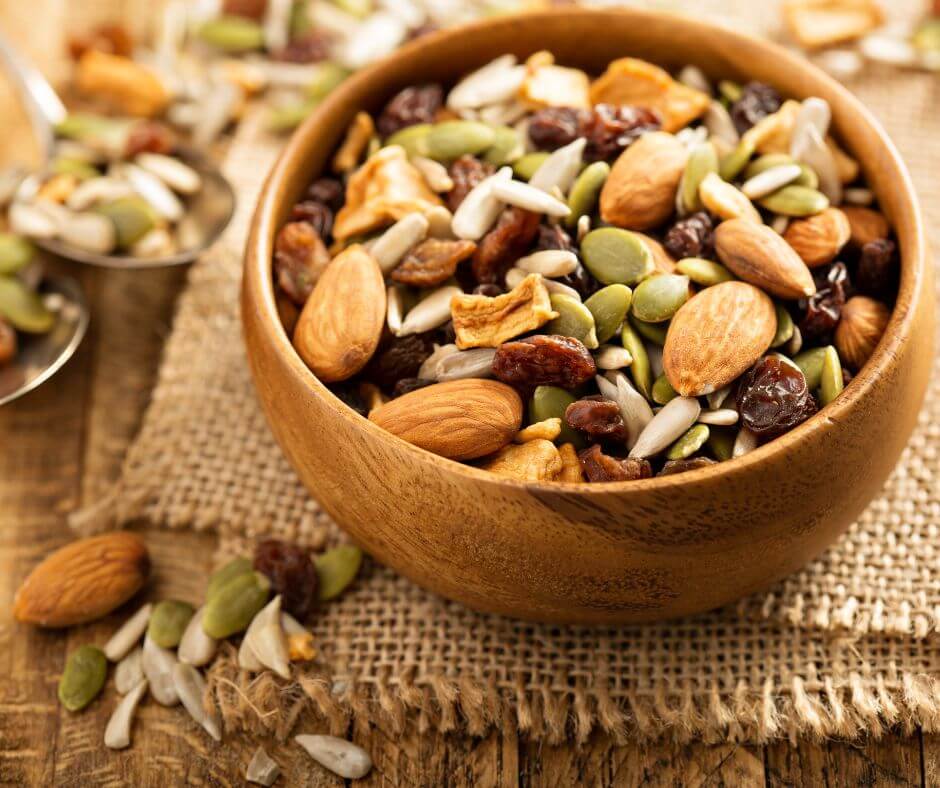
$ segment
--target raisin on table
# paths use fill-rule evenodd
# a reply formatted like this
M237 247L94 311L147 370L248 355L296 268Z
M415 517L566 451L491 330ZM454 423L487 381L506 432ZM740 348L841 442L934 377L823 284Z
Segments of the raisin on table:
M652 469L650 464L646 459L628 458L619 458L604 454L600 446L596 444L579 453L579 460L585 476L589 482L603 482L630 481L652 477Z
M317 595L318 576L308 551L292 543L274 539L268 539L256 544L253 566L255 570L265 575L271 582L273 593L281 595L284 610L302 621L315 606Z
M494 375L497 379L518 387L533 387L541 385L554 385L569 389L575 388L592 379L596 373L596 365L590 352L578 339L557 335L537 335L504 343L497 348L492 367Z
M762 439L775 438L794 428L814 414L817 410L816 402L807 388L805 377L798 368L776 357L769 356L762 359L743 375L739 383L737 395L737 404L742 424Z
M434 83L404 88L389 101L380 114L377 124L378 131L383 137L387 137L402 129L415 125L433 122L436 114L443 104L443 89L441 85Z
M780 95L772 86L758 82L751 82L743 87L741 97L731 105L730 114L737 130L741 135L765 117L778 111L783 103Z
M609 441L623 444L627 440L628 432L623 420L617 403L602 396L596 395L578 400L567 407L565 414L565 420L570 427L579 431L594 441L600 442Z

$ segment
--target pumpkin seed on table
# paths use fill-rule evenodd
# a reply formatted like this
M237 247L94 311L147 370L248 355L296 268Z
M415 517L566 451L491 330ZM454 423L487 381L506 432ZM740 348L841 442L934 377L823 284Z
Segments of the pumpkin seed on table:
M623 324L621 331L621 345L630 352L634 362L630 366L630 374L637 388L647 399L651 399L651 392L653 380L650 362L647 350L641 338L628 321Z
M473 121L453 120L435 124L426 137L427 157L438 161L447 162L452 161L463 155L473 155L481 153L493 145L496 140L496 133L491 126Z
M829 207L829 201L824 194L814 189L792 184L782 188L759 200L761 206L774 213L790 217L804 217L817 214Z
M532 152L524 155L511 164L515 175L525 181L529 181L542 165L548 158L550 154L546 152Z
M579 340L589 349L597 348L599 344L593 315L586 305L569 296L558 294L550 294L551 308L559 315L547 323L544 329L546 333L572 337Z
M627 319L636 332L644 339L651 343L661 346L665 345L669 322L653 323L639 320L631 312Z
M596 338L599 343L605 343L618 332L630 308L632 297L632 290L624 284L612 284L600 289L592 295L584 302L584 306L590 311L594 319Z
M0 232L0 275L14 274L28 265L35 256L35 247L26 239L10 233Z
M676 265L676 271L687 277L694 283L703 287L713 286L736 278L724 265L707 259L690 257L681 259Z
M583 238L580 251L584 265L594 277L604 284L624 284L630 286L635 286L652 273L655 268L651 252L647 246L634 232L614 227L604 227L590 232Z
M802 352L796 355L793 360L803 373L809 391L816 391L820 386L822 376L822 372L826 354L826 347L814 348Z
M558 443L573 443L577 449L585 448L586 442L580 434L568 425L565 419L565 414L568 406L575 402L577 398L566 390L555 386L543 385L536 388L528 404L528 419L530 423L538 423L553 418L559 418L561 422L561 431L557 439Z
M215 594L230 581L239 576L253 571L253 566L250 558L240 556L232 559L218 569L214 571L210 577L206 594L206 601L210 601Z
M158 603L154 608L150 617L147 634L157 645L168 649L175 648L179 643L195 611L191 604L176 600L165 600Z
M576 228L579 219L583 216L592 214L596 208L601 190L610 173L610 165L603 161L598 161L587 166L576 179L571 188L568 200L568 204L571 211L565 222L569 228Z
M96 698L103 688L107 672L107 659L101 649L91 645L83 645L69 656L58 687L58 697L62 705L69 711L78 711L86 707Z
M509 126L493 126L494 139L483 155L484 161L498 167L515 162L524 152L524 146L521 136L517 130Z
M692 213L702 209L702 203L699 193L700 183L711 173L717 173L719 168L718 156L713 145L706 141L695 146L690 153L686 166L679 184L677 195L677 203L680 213Z
M41 296L33 291L20 279L9 276L0 276L0 318L4 318L18 330L27 333L39 334L48 332L56 324L56 315L46 307Z
M710 431L707 425L699 423L688 429L668 450L665 457L670 460L684 459L694 454L704 445L708 438Z
M318 556L314 562L318 577L318 597L320 601L327 601L340 595L353 581L357 575L361 566L363 555L361 549L354 545L344 544L331 549Z
M706 441L707 447L718 461L725 461L732 458L736 433L734 429L730 429L726 427L713 427L710 428L709 435Z
M402 147L409 156L416 156L429 157L428 146L428 138L433 127L432 124L425 123L406 127L389 136L385 141L386 146L396 145Z
M836 348L830 345L824 348L824 353L819 390L821 403L824 407L830 403L840 394L844 387L844 380L841 362Z
M775 303L776 320L777 328L776 332L771 342L770 347L775 348L782 346L792 338L794 330L794 324L791 316L788 310L780 303Z
M655 381L651 389L652 400L659 405L664 405L679 395L669 382L666 376L662 373Z
M683 275L662 273L645 279L638 285L633 295L631 311L638 319L648 323L660 323L670 319L689 298L689 278Z
M270 591L270 582L267 577L260 573L252 571L237 576L220 589L207 603L203 618L203 628L207 635L216 639L222 639L243 631L247 628L253 618L266 604Z

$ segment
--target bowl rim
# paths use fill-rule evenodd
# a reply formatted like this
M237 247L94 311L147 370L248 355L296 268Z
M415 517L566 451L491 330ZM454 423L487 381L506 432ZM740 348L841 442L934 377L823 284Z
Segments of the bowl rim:
M522 491L581 493L599 496L667 490L744 474L755 466L789 451L795 444L813 436L820 437L837 428L848 412L859 405L880 375L886 373L902 344L912 340L916 310L912 308L930 276L923 217L908 169L893 142L874 115L854 94L805 58L765 38L676 12L625 7L613 9L563 7L495 17L437 31L408 43L388 57L352 75L333 91L291 136L268 176L252 217L245 261L244 290L261 294L254 304L269 352L276 353L295 376L340 417L379 441L391 441L397 450L410 453L416 460L437 466L440 471L465 476L472 480ZM347 96L373 81L382 82L386 65L412 56L423 47L448 48L465 36L483 34L502 25L538 24L548 18L571 15L602 20L617 17L630 19L637 24L665 18L703 35L721 35L730 45L736 42L763 49L778 62L779 70L791 69L811 82L823 83L862 119L888 157L882 165L896 170L899 203L911 218L911 230L903 239L897 234L902 262L899 289L891 317L875 352L838 398L792 430L739 457L679 474L601 484L586 482L520 481L502 477L477 467L436 455L389 433L342 402L311 371L296 352L278 317L271 273L274 237L278 226L278 184L286 183L297 163L301 162L321 120L343 109Z

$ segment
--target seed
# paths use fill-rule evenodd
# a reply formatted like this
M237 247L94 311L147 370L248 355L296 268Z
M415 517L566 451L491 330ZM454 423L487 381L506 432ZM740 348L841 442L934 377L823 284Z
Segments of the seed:
M411 163L420 171L428 185L434 191L440 193L445 193L451 191L454 187L454 183L449 174L447 168L438 162L426 157L418 155L410 156Z
M873 204L875 198L874 194L870 189L855 187L845 189L843 196L844 202L848 204L862 206L869 206Z
M117 663L114 673L115 687L118 693L123 695L129 692L145 679L142 664L142 648L138 646Z
M311 757L327 769L341 777L348 779L358 779L368 774L372 767L372 762L368 752L348 741L331 736L321 735L300 735L295 737L295 741L308 752Z
M211 601L212 597L227 583L240 575L250 573L253 567L251 559L246 557L236 557L231 560L212 574L209 581L206 594L207 601Z
M718 158L713 145L708 141L695 146L690 153L686 166L679 184L677 195L677 205L680 214L686 214L701 210L702 204L699 194L700 185L707 175L718 172Z
M564 217L570 214L570 210L565 203L541 190L522 182L513 180L501 180L494 183L492 188L493 194L497 199L509 204L526 210L551 216Z
M728 281L732 281L735 277L728 269L719 263L701 258L685 258L676 263L676 271L690 279L694 283L703 287L713 286Z
M313 635L291 615L282 611L281 616L281 626L286 636L289 659L293 661L308 661L313 659L316 653L313 647Z
M688 429L669 449L666 455L668 460L677 460L689 457L699 450L705 443L709 435L709 427L704 424L699 423Z
M436 380L439 367L442 361L450 356L462 352L457 348L456 344L451 343L443 345L434 345L434 349L430 356L423 362L417 373L417 379Z
M455 236L452 230L452 226L453 216L449 210L442 205L437 205L426 210L424 214L429 223L428 237L446 240L453 240Z
M438 161L450 162L464 155L473 155L481 153L493 145L496 139L496 133L493 128L485 124L473 121L453 120L435 124L431 129L426 139L427 157Z
M107 672L107 660L102 650L92 645L84 645L70 655L58 687L58 697L62 705L70 711L79 711L92 702L102 690Z
M546 152L532 152L524 155L515 161L512 166L514 174L523 180L529 181L545 161L549 158L550 154Z
M836 348L830 345L825 347L819 388L820 401L823 406L828 405L840 394L844 387L844 381L841 362Z
M799 326L794 324L793 333L791 338L785 347L785 351L788 356L792 357L799 353L803 345L802 336Z
M530 423L538 423L555 418L561 419L561 431L557 440L562 443L572 443L579 448L584 448L586 444L583 437L569 426L565 419L565 410L577 399L571 393L559 387L543 385L536 388L528 404L528 418Z
M635 286L654 271L654 262L649 249L635 233L615 227L604 227L590 232L582 239L581 252L584 264L595 278L604 284L624 284L630 286Z
M408 312L403 321L398 336L402 336L429 331L442 325L451 319L451 302L454 296L462 294L462 290L455 286L446 286L435 290L425 297L413 308Z
M606 344L599 347L594 355L596 366L602 370L617 370L630 366L633 360L632 356L628 350L619 346Z
M130 745L133 718L138 705L145 695L148 688L148 682L144 678L128 691L115 708L107 724L104 736L104 745L111 749L123 749Z
M706 443L707 447L718 461L724 461L732 458L736 432L732 429L720 427L711 427L709 437Z
M0 275L13 274L25 267L31 262L35 254L35 247L27 240L11 233L0 232Z
M394 269L409 250L425 238L429 228L428 219L420 213L415 212L406 215L390 227L369 246L369 253L377 261L382 271L385 276Z
M203 628L210 637L222 639L245 630L258 611L262 609L267 601L270 590L270 582L264 575L257 572L251 572L239 575L229 582L208 600L203 617Z
M387 324L389 329L392 333L397 335L401 328L403 315L403 303L402 288L396 285L392 285L387 288Z
M524 153L523 139L517 130L509 126L498 125L492 127L495 135L492 145L488 148L483 156L484 161L497 167L512 163Z
M754 151L754 141L748 138L743 138L733 151L720 159L719 172L722 179L730 183L735 180L748 163Z
M492 362L496 352L496 348L475 348L470 350L458 351L440 360L436 367L435 379L439 382L461 379L476 378L488 378L492 376Z
M706 398L708 405L712 410L719 409L725 401L731 392L731 386L729 385L715 391L706 395Z
M558 281L550 279L544 279L543 283L547 291L551 294L561 294L566 295L580 301L582 297L577 290ZM517 283L523 279L526 273L518 269L510 269L510 272L516 271L523 275L518 278ZM507 286L513 287L509 283L509 272L507 272Z
M62 241L79 249L102 254L106 254L112 251L116 244L116 230L114 224L107 218L96 213L79 213L71 216L59 226L59 235Z
M192 718L205 729L216 742L221 741L221 733L219 721L214 710L208 712L203 702L206 686L205 681L199 671L190 665L178 663L174 667L172 672L174 685L177 693L183 705Z
M181 638L177 652L178 659L182 662L196 667L200 667L209 663L215 655L217 648L217 641L205 633L202 625L202 621L205 611L205 605L197 610L190 620Z
M58 228L56 223L48 213L37 206L16 202L10 208L8 214L9 226L13 233L31 238L42 239L52 238L57 234Z
M775 348L779 347L789 341L793 337L794 324L791 316L788 310L780 303L775 303L776 321L777 328L773 339L772 339L770 347Z
M741 187L741 192L750 199L755 200L766 196L780 189L784 186L796 180L803 172L798 164L784 164L769 168L749 178Z
M211 46L229 54L236 54L249 52L262 49L264 45L264 32L262 27L256 23L242 17L231 15L211 19L199 27L196 33L198 37Z
M742 97L743 91L742 87L736 82L729 80L721 80L718 84L719 95L729 103L733 103L737 101Z
M842 184L839 174L839 169L832 151L824 138L826 133L820 131L811 123L806 123L798 134L795 129L791 142L790 152L794 159L809 167L818 178L818 187L834 205L842 202Z
M736 458L744 455L757 448L759 441L757 435L745 427L741 427L737 434L733 444L732 453L732 458Z
M657 323L652 323L639 320L633 314L629 314L627 319L636 332L645 340L661 347L665 345L669 322Z
M630 288L621 284L613 284L599 290L587 299L584 304L594 317L597 342L603 343L612 338L619 330L630 308L632 297L632 292Z
M696 398L688 397L676 397L666 404L647 425L628 455L633 458L647 458L655 455L664 450L680 437L697 421L701 408Z
M669 382L665 375L661 374L656 380L652 387L652 400L659 405L664 405L679 395Z
M263 665L254 653L251 647L251 643L244 637L238 651L237 658L238 667L243 670L251 672L259 672L263 669Z
M136 165L126 164L120 166L119 170L135 192L158 214L170 222L177 222L184 216L184 207L178 197L166 186L162 180Z
M626 444L628 448L632 448L645 428L654 417L652 410L646 398L631 385L624 373L618 371L609 372L604 376L597 376L595 380L602 395L616 401L620 409L620 413L628 432Z
M145 604L118 629L107 642L103 650L106 657L113 662L118 662L137 644L147 629L153 607L151 604Z
M572 142L557 149L548 156L528 180L529 185L547 193L552 193L557 189L563 194L567 194L581 169L583 158L583 152L587 142L585 138L581 137Z
M630 373L637 388L647 399L651 399L651 391L653 379L648 352L642 340L629 322L624 322L621 332L621 345L630 352L633 359L630 369Z
M286 679L290 679L289 657L285 635L281 625L281 598L279 594L254 617L246 632L243 642L260 664Z
M642 281L637 287L633 295L631 311L638 319L650 323L659 323L670 319L689 298L689 277L676 274L658 274Z
M793 360L803 373L806 380L808 390L812 392L817 390L820 386L822 377L822 371L826 353L826 348L812 348L796 355Z
M727 409L722 409L703 411L700 415L698 421L703 424L719 426L729 426L738 422L738 412L733 409L729 408Z
M577 256L572 252L565 250L547 249L519 258L516 262L516 267L528 273L538 273L545 277L561 277L571 273L577 269L579 264Z
M493 175L486 178L474 187L465 197L454 214L451 225L454 235L465 240L479 240L492 226L503 211L504 203L494 195L495 184L511 181L512 171L510 167L503 167Z
M513 55L503 55L464 77L447 95L447 106L454 110L479 108L507 101L515 97L526 76L526 67L517 65L517 58Z
M556 294L550 295L551 308L559 314L547 324L545 329L547 333L576 338L589 349L597 348L599 343L596 333L594 318L590 310L581 302L568 296Z
M570 229L576 227L582 217L589 216L595 211L601 190L610 173L610 165L603 161L597 161L585 168L577 178L571 188L568 200L568 204L571 212L565 222Z
M154 228L157 220L152 209L143 199L137 196L122 198L98 205L96 211L111 220L115 226L117 247L124 249L128 249Z
M712 100L703 118L703 124L708 132L709 136L716 138L730 147L739 144L740 136L726 107L718 101Z
M160 602L155 606L151 615L147 632L149 638L155 643L163 648L172 649L179 645L182 636L194 612L193 606L185 602L174 600L166 600Z
M791 184L759 200L761 206L774 213L780 214L791 217L803 217L817 214L829 207L829 200L821 192L802 186Z
M260 745L256 750L247 768L246 775L246 781L265 786L271 786L277 779L280 774L280 768L277 764Z
M151 693L157 702L165 706L175 706L179 701L179 697L173 681L173 669L178 661L172 652L157 645L148 637L144 637L141 665L145 676L149 683Z
M19 278L8 276L0 276L0 318L4 318L18 330L23 332L40 334L50 331L56 322L55 314L46 307L41 297L33 291Z
M363 556L361 549L354 545L344 544L327 551L316 558L314 562L318 573L318 598L323 602L337 597L352 583L359 571Z
M392 134L385 141L386 146L398 145L404 149L409 157L417 156L428 157L428 138L433 127L432 124L425 123L407 127Z

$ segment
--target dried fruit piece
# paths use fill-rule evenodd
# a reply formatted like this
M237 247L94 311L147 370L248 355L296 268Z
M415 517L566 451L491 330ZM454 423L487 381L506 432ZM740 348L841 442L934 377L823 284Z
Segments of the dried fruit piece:
M373 359L368 366L368 377L384 389L392 389L400 379L417 377L422 365L430 356L434 348L431 338L426 332L393 338Z
M551 441L544 439L535 439L518 444L510 444L502 449L484 463L480 467L497 475L521 481L552 481L562 471L563 463L559 452Z
M584 113L576 108L562 107L550 107L538 111L530 116L528 126L528 134L531 142L539 150L554 150L569 144L576 140L581 134L584 118Z
M587 141L584 153L585 161L600 161L614 158L646 132L659 130L662 125L660 116L655 110L642 106L630 106L605 103L597 103L590 112L582 116L582 123L579 136L585 137Z
M355 116L348 128L344 139L333 158L332 166L335 173L347 173L357 167L375 131L374 123L370 114L360 111Z
M514 443L523 443L538 439L553 441L561 434L562 422L561 418L555 417L533 423L521 430L514 438Z
M305 221L296 221L286 224L278 233L275 241L274 258L274 278L281 289L297 306L302 306L306 301L323 271L330 262L330 256L319 234L313 225Z
M558 315L551 307L549 295L540 275L530 274L510 292L493 298L476 295L458 295L453 298L451 307L457 346L462 349L474 347L497 347L507 340L540 327Z
M517 207L510 207L501 213L495 227L484 235L474 253L472 264L473 275L479 283L495 283L500 281L510 265L530 248L537 234L541 217L537 213Z
M495 171L494 167L471 155L465 155L456 159L449 167L449 175L454 185L447 195L447 206L451 212L455 212L471 190L486 178L492 175Z
M855 283L859 291L882 300L890 301L896 292L899 274L895 243L887 239L879 239L865 244L862 248L855 275Z
M849 241L851 233L850 225L844 213L836 208L829 208L811 217L791 221L782 236L798 254L808 267L813 268L832 262L845 244Z
M743 376L738 387L737 404L742 424L755 435L765 439L776 437L794 428L815 413L817 408L804 376L796 367L774 356L769 356L762 359Z
M606 482L629 481L652 477L652 470L649 462L645 459L633 458L619 458L604 454L599 445L595 445L579 453L579 460L584 474L588 482Z
M666 232L663 243L665 248L672 257L679 259L690 257L707 258L712 256L714 245L713 223L710 216L704 212L699 212L679 220Z
M788 0L784 5L784 20L790 32L803 47L812 49L829 46L858 38L883 24L885 15L875 0Z
M816 293L807 299L803 299L798 303L803 315L799 327L804 340L827 340L838 323L842 309L848 296L849 281L846 266L842 263L835 263L825 268L818 269L815 277L817 289Z
M835 344L841 359L853 370L857 371L865 364L874 351L890 319L890 312L884 304L866 296L854 296L847 301L841 312L841 317L835 331Z
M282 540L268 539L256 544L253 565L255 570L265 575L270 581L274 593L281 596L284 609L289 613L301 619L305 618L314 607L317 594L317 575L308 551L294 544Z
M588 349L579 341L570 337L546 335L538 335L511 342L505 342L499 346L493 361L493 373L499 380L521 387L551 385L572 389L590 380L596 373L596 365Z
M79 90L88 95L107 102L123 113L128 115L150 117L161 114L169 102L170 97L162 82L153 71L125 56L105 53L97 50L88 50L77 65L75 81Z
M84 645L70 655L58 687L58 697L61 704L69 711L79 711L92 702L102 690L107 672L107 659L100 649L91 645Z
M472 255L478 246L471 241L428 238L412 249L405 258L392 272L390 276L392 280L411 286L426 288L442 284L454 275L458 264Z
M382 110L377 123L378 131L383 137L387 137L405 128L419 124L434 122L436 114L443 104L443 89L441 85L433 83L405 87L389 101Z
M593 442L611 441L617 443L623 443L627 440L628 432L620 413L619 405L614 401L601 396L591 396L579 400L569 405L565 412L565 419L568 425L582 433Z
M743 134L765 117L777 112L782 104L782 100L778 92L770 85L754 81L749 83L742 88L740 97L733 103L730 109L730 115L739 134Z
M880 212L865 207L848 205L840 207L850 226L850 240L853 245L860 248L872 242L887 239L890 233L890 228L886 219Z

